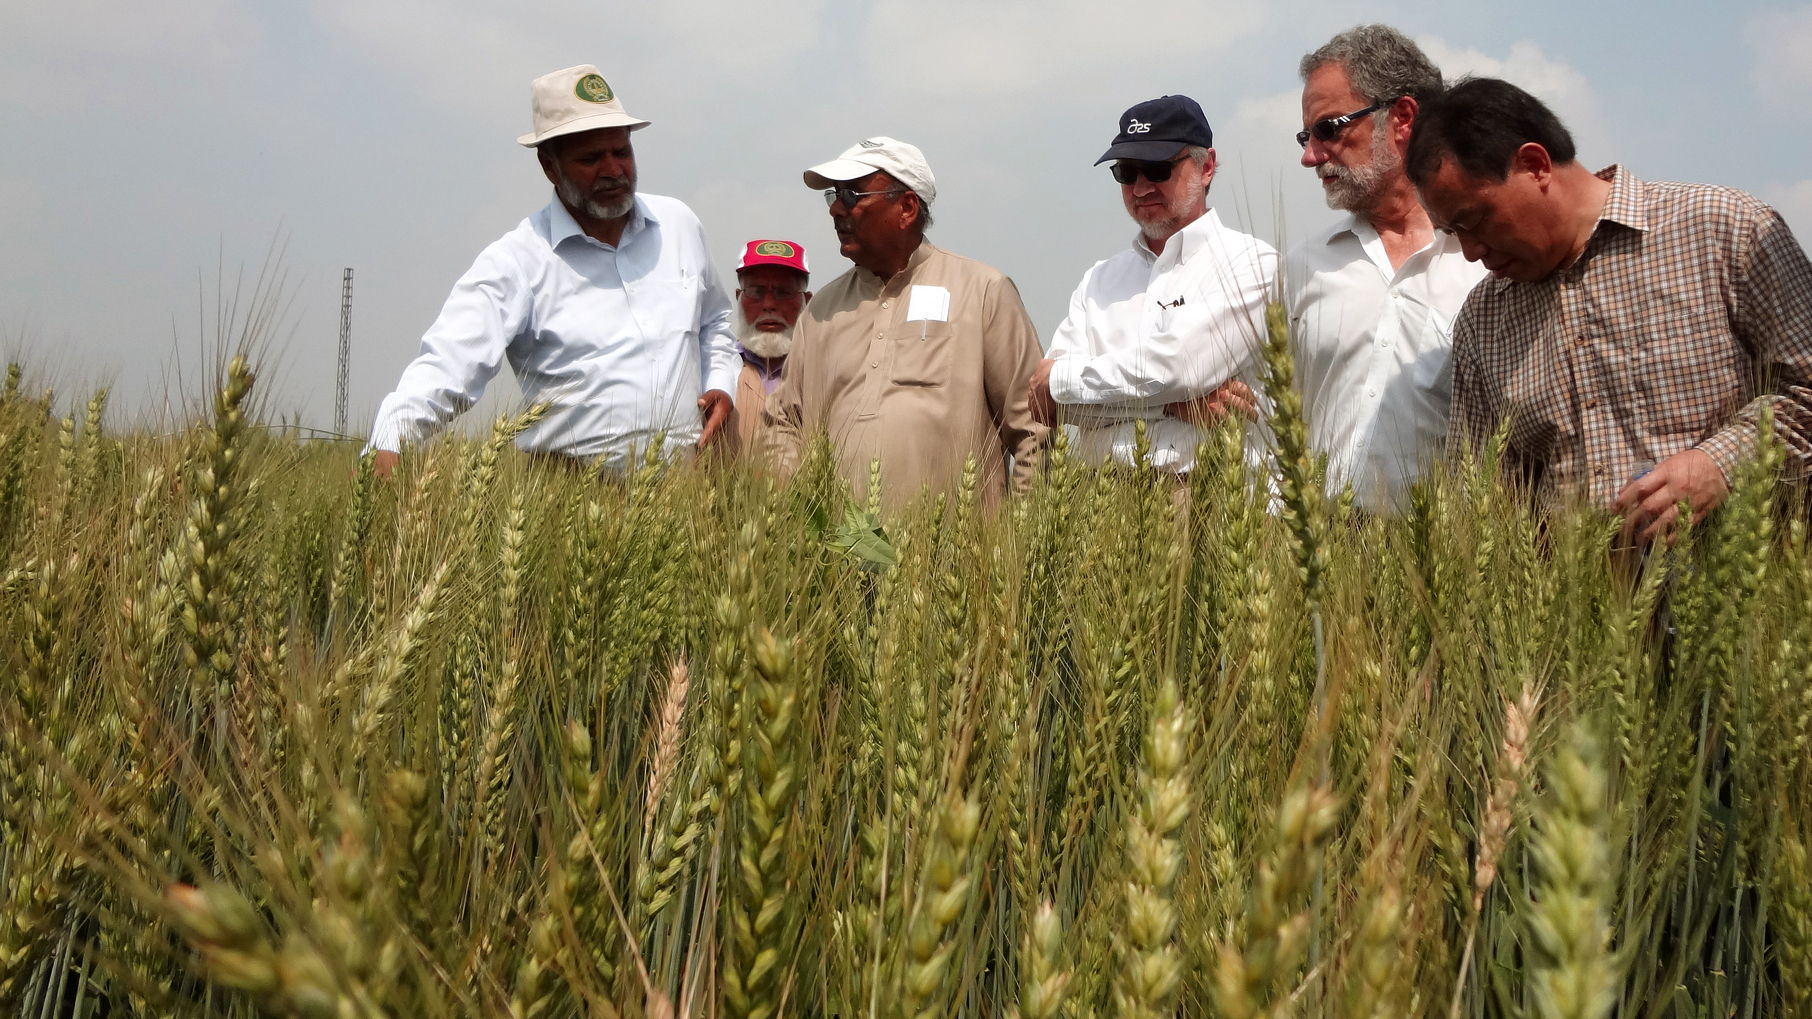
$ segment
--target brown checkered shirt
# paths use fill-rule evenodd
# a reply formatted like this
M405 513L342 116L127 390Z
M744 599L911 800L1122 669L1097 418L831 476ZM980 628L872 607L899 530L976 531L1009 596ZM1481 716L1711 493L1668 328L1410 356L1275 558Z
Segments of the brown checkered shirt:
M1612 184L1605 207L1581 256L1573 265L1535 283L1489 277L1471 293L1455 324L1452 356L1453 392L1447 444L1450 455L1466 443L1479 449L1506 414L1511 418L1508 456L1535 477L1537 498L1546 506L1577 497L1608 508L1623 485L1641 470L1691 448L1703 449L1731 479L1733 464L1753 450L1760 407L1772 403L1777 434L1787 445L1789 472L1803 476L1812 466L1812 266L1780 216L1753 196L1734 189L1701 184L1647 183L1614 165L1596 174Z

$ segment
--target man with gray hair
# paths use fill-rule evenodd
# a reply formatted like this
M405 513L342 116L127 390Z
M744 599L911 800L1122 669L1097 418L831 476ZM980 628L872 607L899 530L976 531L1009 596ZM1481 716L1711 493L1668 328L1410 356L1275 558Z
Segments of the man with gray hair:
M1328 485L1336 492L1352 484L1357 505L1377 513L1401 509L1422 465L1436 460L1447 426L1452 380L1448 364L1453 323L1467 295L1486 273L1466 260L1456 239L1435 230L1404 170L1404 155L1419 111L1443 93L1442 74L1413 41L1386 25L1365 25L1345 31L1302 59L1302 164L1316 172L1331 207L1349 214L1289 251L1285 264L1285 298L1296 342L1298 370L1312 446L1328 457Z

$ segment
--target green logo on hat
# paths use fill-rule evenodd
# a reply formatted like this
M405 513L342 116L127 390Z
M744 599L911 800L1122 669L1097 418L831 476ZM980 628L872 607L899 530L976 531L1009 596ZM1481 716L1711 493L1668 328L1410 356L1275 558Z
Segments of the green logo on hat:
M773 256L784 258L791 258L795 256L796 250L792 245L783 241L771 240L759 244L755 250L756 255Z
M582 76L577 82L574 91L578 99L593 103L608 103L614 99L614 94L605 80L600 75L593 73Z

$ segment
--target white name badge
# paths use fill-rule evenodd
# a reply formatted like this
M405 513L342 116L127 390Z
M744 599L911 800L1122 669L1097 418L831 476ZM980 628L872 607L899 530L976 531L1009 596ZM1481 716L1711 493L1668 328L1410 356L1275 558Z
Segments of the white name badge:
M943 322L948 321L950 294L946 288L939 286L914 285L910 289L906 321L930 321Z

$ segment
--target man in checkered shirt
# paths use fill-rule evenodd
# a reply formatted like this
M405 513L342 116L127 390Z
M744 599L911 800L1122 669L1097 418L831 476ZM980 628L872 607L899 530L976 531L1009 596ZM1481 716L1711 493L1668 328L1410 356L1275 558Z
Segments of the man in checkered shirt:
M1625 516L1625 536L1644 543L1668 532L1684 500L1697 520L1724 500L1735 463L1752 452L1762 406L1773 406L1776 433L1786 445L1789 474L1805 475L1812 458L1812 265L1778 213L1745 192L1712 185L1644 182L1616 164L1593 174L1576 161L1570 133L1539 100L1505 81L1478 77L1459 83L1415 124L1406 167L1435 226L1458 237L1466 258L1482 262L1493 275L1471 293L1455 325L1449 454L1481 446L1507 415L1510 420L1508 459L1527 471L1543 506L1579 498Z

